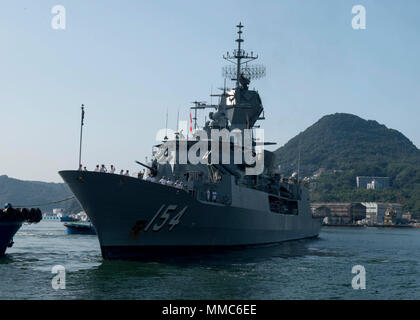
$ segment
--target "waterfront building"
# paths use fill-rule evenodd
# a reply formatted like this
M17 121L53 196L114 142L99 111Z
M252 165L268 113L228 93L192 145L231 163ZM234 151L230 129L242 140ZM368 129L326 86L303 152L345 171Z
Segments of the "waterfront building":
M402 216L402 205L397 203L389 203L369 202L365 202L361 203L366 207L366 223L371 225L374 224L384 224L384 220L387 209L395 211L396 215L396 220L401 220Z
M357 176L356 179L356 183L358 188L381 190L389 188L390 184L390 178L388 177L382 177L362 176Z
M360 203L352 202L347 203L311 203L311 209L314 217L324 217L324 224L344 225L358 223L356 222L366 218L366 207Z
M53 212L45 213L43 215L43 220L58 220L58 221L62 218L63 214L63 210L60 208L55 208L51 211Z
M408 223L412 220L412 215L409 211L408 213L404 213L402 214L402 218L403 222Z

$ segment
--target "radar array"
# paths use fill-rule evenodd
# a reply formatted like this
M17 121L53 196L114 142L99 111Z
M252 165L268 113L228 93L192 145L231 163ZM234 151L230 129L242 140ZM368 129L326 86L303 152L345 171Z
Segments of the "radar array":
M242 67L241 68L240 73L247 78L247 79L252 80L263 78L266 74L266 69L264 65L258 64L260 65L250 65L252 66L246 65ZM234 80L236 80L237 73L237 69L236 66L231 65L227 65L222 68L222 76L225 78L230 78Z

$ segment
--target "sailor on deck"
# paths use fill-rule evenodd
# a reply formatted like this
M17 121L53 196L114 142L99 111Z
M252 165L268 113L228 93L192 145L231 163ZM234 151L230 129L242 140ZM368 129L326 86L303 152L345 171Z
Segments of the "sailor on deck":
M207 201L210 202L211 194L210 190L208 189L206 193L207 195Z
M168 178L167 182L165 183L169 186L173 186L173 180L172 182L171 178Z
M100 172L99 164L97 165L96 166L94 171L96 172Z
M125 174L123 175L127 176L130 176L129 171L130 170L126 170Z
M115 168L112 164L111 166L110 173L113 174L115 173Z
M214 191L212 193L212 201L215 202L216 202L217 197L217 193L218 192Z
M104 164L102 164L100 170L100 172L104 173L108 172L107 171Z
M159 181L160 184L166 185L167 181L165 177L166 176L162 176L162 177Z

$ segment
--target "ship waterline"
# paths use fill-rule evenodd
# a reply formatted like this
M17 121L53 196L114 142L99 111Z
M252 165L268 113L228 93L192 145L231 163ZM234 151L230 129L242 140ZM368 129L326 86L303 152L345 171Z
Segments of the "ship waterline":
M264 210L268 205L268 195L260 191L260 198L254 194L254 208L247 206L243 207L233 205L242 203L241 198L246 197L247 188L239 188L235 194L238 201L232 200L232 204L214 203L198 199L193 195L183 190L126 176L93 172L61 171L60 175L68 185L88 215L97 232L104 259L128 259L165 254L170 251L175 254L192 252L221 247L256 245L316 237L320 231L321 220L312 218L310 210L305 201L300 202L299 215L285 215Z

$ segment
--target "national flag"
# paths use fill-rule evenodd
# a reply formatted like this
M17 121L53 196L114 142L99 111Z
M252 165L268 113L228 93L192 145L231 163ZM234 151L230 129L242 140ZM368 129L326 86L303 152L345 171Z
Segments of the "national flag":
M190 111L190 131L192 134L192 116Z
M83 103L81 108L82 110L82 115L81 124L83 127L84 123L84 117L85 115L84 106Z

